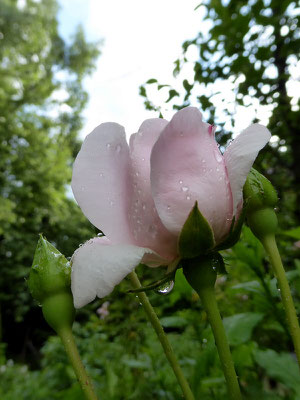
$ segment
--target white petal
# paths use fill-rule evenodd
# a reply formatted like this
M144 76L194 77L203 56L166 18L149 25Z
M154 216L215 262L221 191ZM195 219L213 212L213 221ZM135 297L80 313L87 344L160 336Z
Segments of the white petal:
M232 191L233 201L233 210L234 216L238 204L242 198L242 191L248 174L259 152L266 144L270 140L271 134L267 128L259 124L253 124L242 132L227 148L224 154L225 161Z
M139 264L145 253L151 252L151 250L131 245L114 245L110 244L109 240L104 237L102 238L95 238L90 240L76 250L72 259L72 266L71 287L74 299L74 306L79 309L94 300L97 295L101 299L111 293L116 285L118 284Z
M128 223L128 205L130 197L131 188L129 148L126 140L124 128L116 123L104 123L97 127L92 133L87 136L75 161L73 169L72 184L72 189L75 197L83 212L90 221L107 235L115 243L133 243Z

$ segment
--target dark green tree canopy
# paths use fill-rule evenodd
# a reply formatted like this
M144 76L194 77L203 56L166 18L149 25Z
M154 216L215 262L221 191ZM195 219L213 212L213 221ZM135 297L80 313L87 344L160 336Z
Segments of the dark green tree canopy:
M87 101L87 96L82 83L84 77L93 71L95 60L99 53L99 43L87 43L82 28L78 28L68 45L58 33L57 13L58 7L56 0L44 0L39 2L27 0L21 8L16 0L1 0L0 5L0 160L0 257L1 261L0 298L4 327L4 334L9 336L9 325L13 320L22 321L32 304L25 280L29 270L39 233L43 233L51 241L65 254L70 256L80 242L91 235L91 227L73 200L68 197L71 169L74 156L78 151L80 143L77 137L82 125L81 113Z

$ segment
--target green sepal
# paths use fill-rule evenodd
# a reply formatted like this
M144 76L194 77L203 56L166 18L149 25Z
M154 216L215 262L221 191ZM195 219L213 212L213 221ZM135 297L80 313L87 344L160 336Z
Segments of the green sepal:
M224 262L222 257L218 252L214 252L209 254L200 256L196 258L182 260L183 270L185 276L187 280L193 289L198 292L206 288L214 287L218 272L225 270Z
M162 285L175 279L176 270L173 270L173 271L165 275L165 277L161 279L146 286L138 288L139 289L131 289L126 292L127 293L136 293L145 292L157 289L161 287Z
M29 289L33 297L41 305L44 316L49 325L58 333L62 329L66 327L71 327L75 316L75 310L73 304L73 299L71 291L71 271L70 262L52 245L41 235L37 245L32 266L29 277L28 282Z
M218 251L227 249L233 247L238 241L240 237L243 224L245 220L247 203L246 205L245 203L241 213L241 214L236 224L235 223L235 217L233 218L228 236L226 236L225 240L218 245L216 246L214 250Z
M193 258L206 253L215 246L214 234L208 222L201 213L198 207L198 203L196 202L188 217L184 224L179 236L178 246L179 252L180 257L186 259Z
M33 298L42 304L44 299L50 295L63 291L70 292L71 280L71 271L70 262L50 243L41 235L40 236L36 249L28 281L28 285Z
M270 181L256 170L252 167L249 173L243 189L243 195L245 200L247 200L247 211L251 213L253 211L264 208L274 208L278 202L278 198L277 193Z

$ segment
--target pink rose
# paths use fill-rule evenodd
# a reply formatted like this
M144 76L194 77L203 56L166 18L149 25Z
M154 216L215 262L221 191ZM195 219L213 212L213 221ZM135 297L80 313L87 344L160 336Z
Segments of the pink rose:
M74 195L84 214L94 225L105 233L106 237L92 239L80 247L74 254L72 264L72 289L75 307L81 307L90 302L97 296L103 297L109 294L117 284L141 262L151 266L168 265L178 257L177 241L180 231L196 201L202 214L208 221L212 229L216 245L223 241L229 231L233 217L237 215L242 205L242 189L251 167L259 151L269 140L271 136L267 128L258 124L252 125L241 133L227 148L223 156L214 137L214 127L202 121L202 115L196 108L188 107L176 113L170 122L163 119L151 119L144 121L137 133L131 136L129 146L126 141L124 128L116 123L104 123L97 127L85 140L74 164L72 183Z

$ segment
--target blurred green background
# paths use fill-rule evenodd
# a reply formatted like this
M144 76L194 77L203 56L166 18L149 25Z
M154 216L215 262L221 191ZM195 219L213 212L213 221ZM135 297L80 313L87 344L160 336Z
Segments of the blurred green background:
M75 30L72 41L67 43L58 32L58 4L55 0L26 1L21 8L16 0L0 0L0 306L0 400L10 400L20 398L25 400L82 399L82 394L59 340L43 320L40 309L30 297L26 282L39 233L43 233L61 252L70 257L79 244L96 234L96 230L85 218L70 195L70 180L73 161L80 147L79 134L83 125L82 113L88 99L82 80L92 72L101 50L99 43L87 42L82 27ZM147 108L163 114L163 107L152 102L148 88L166 91L166 104L175 109L191 104L203 108L210 123L216 121L222 129L217 131L217 138L223 146L231 139L230 127L234 125L234 111L225 97L220 110L213 104L214 82L230 80L236 82L233 103L246 109L254 104L270 105L269 128L273 135L271 142L260 154L255 166L272 181L279 193L278 215L280 222L278 241L298 312L300 291L300 262L299 183L300 135L299 98L291 98L287 91L287 82L299 79L291 66L299 66L298 54L300 46L299 12L294 1L274 0L228 1L206 0L200 6L205 8L205 19L211 21L210 30L204 36L199 23L199 36L183 43L183 54L175 63L174 75L182 91L161 83L158 76L141 83L140 92ZM232 250L224 252L228 274L218 278L216 291L245 399L300 399L300 378L277 287L264 251L246 226L240 241ZM81 354L94 381L100 399L181 399L181 394L156 338L135 296L124 293L130 286L124 281L107 299L97 301L77 313L77 321L74 328ZM179 270L174 290L166 296L153 292L150 297L164 326L197 399L227 399L225 383L207 319L200 303ZM138 271L144 285L162 276L163 270L144 269ZM186 62L192 64L195 79L188 81L181 73ZM67 91L69 97L61 101L52 95L61 88ZM197 49L197 61L189 61L188 50L191 45ZM274 73L265 72L271 66ZM213 93L207 96L208 87Z

